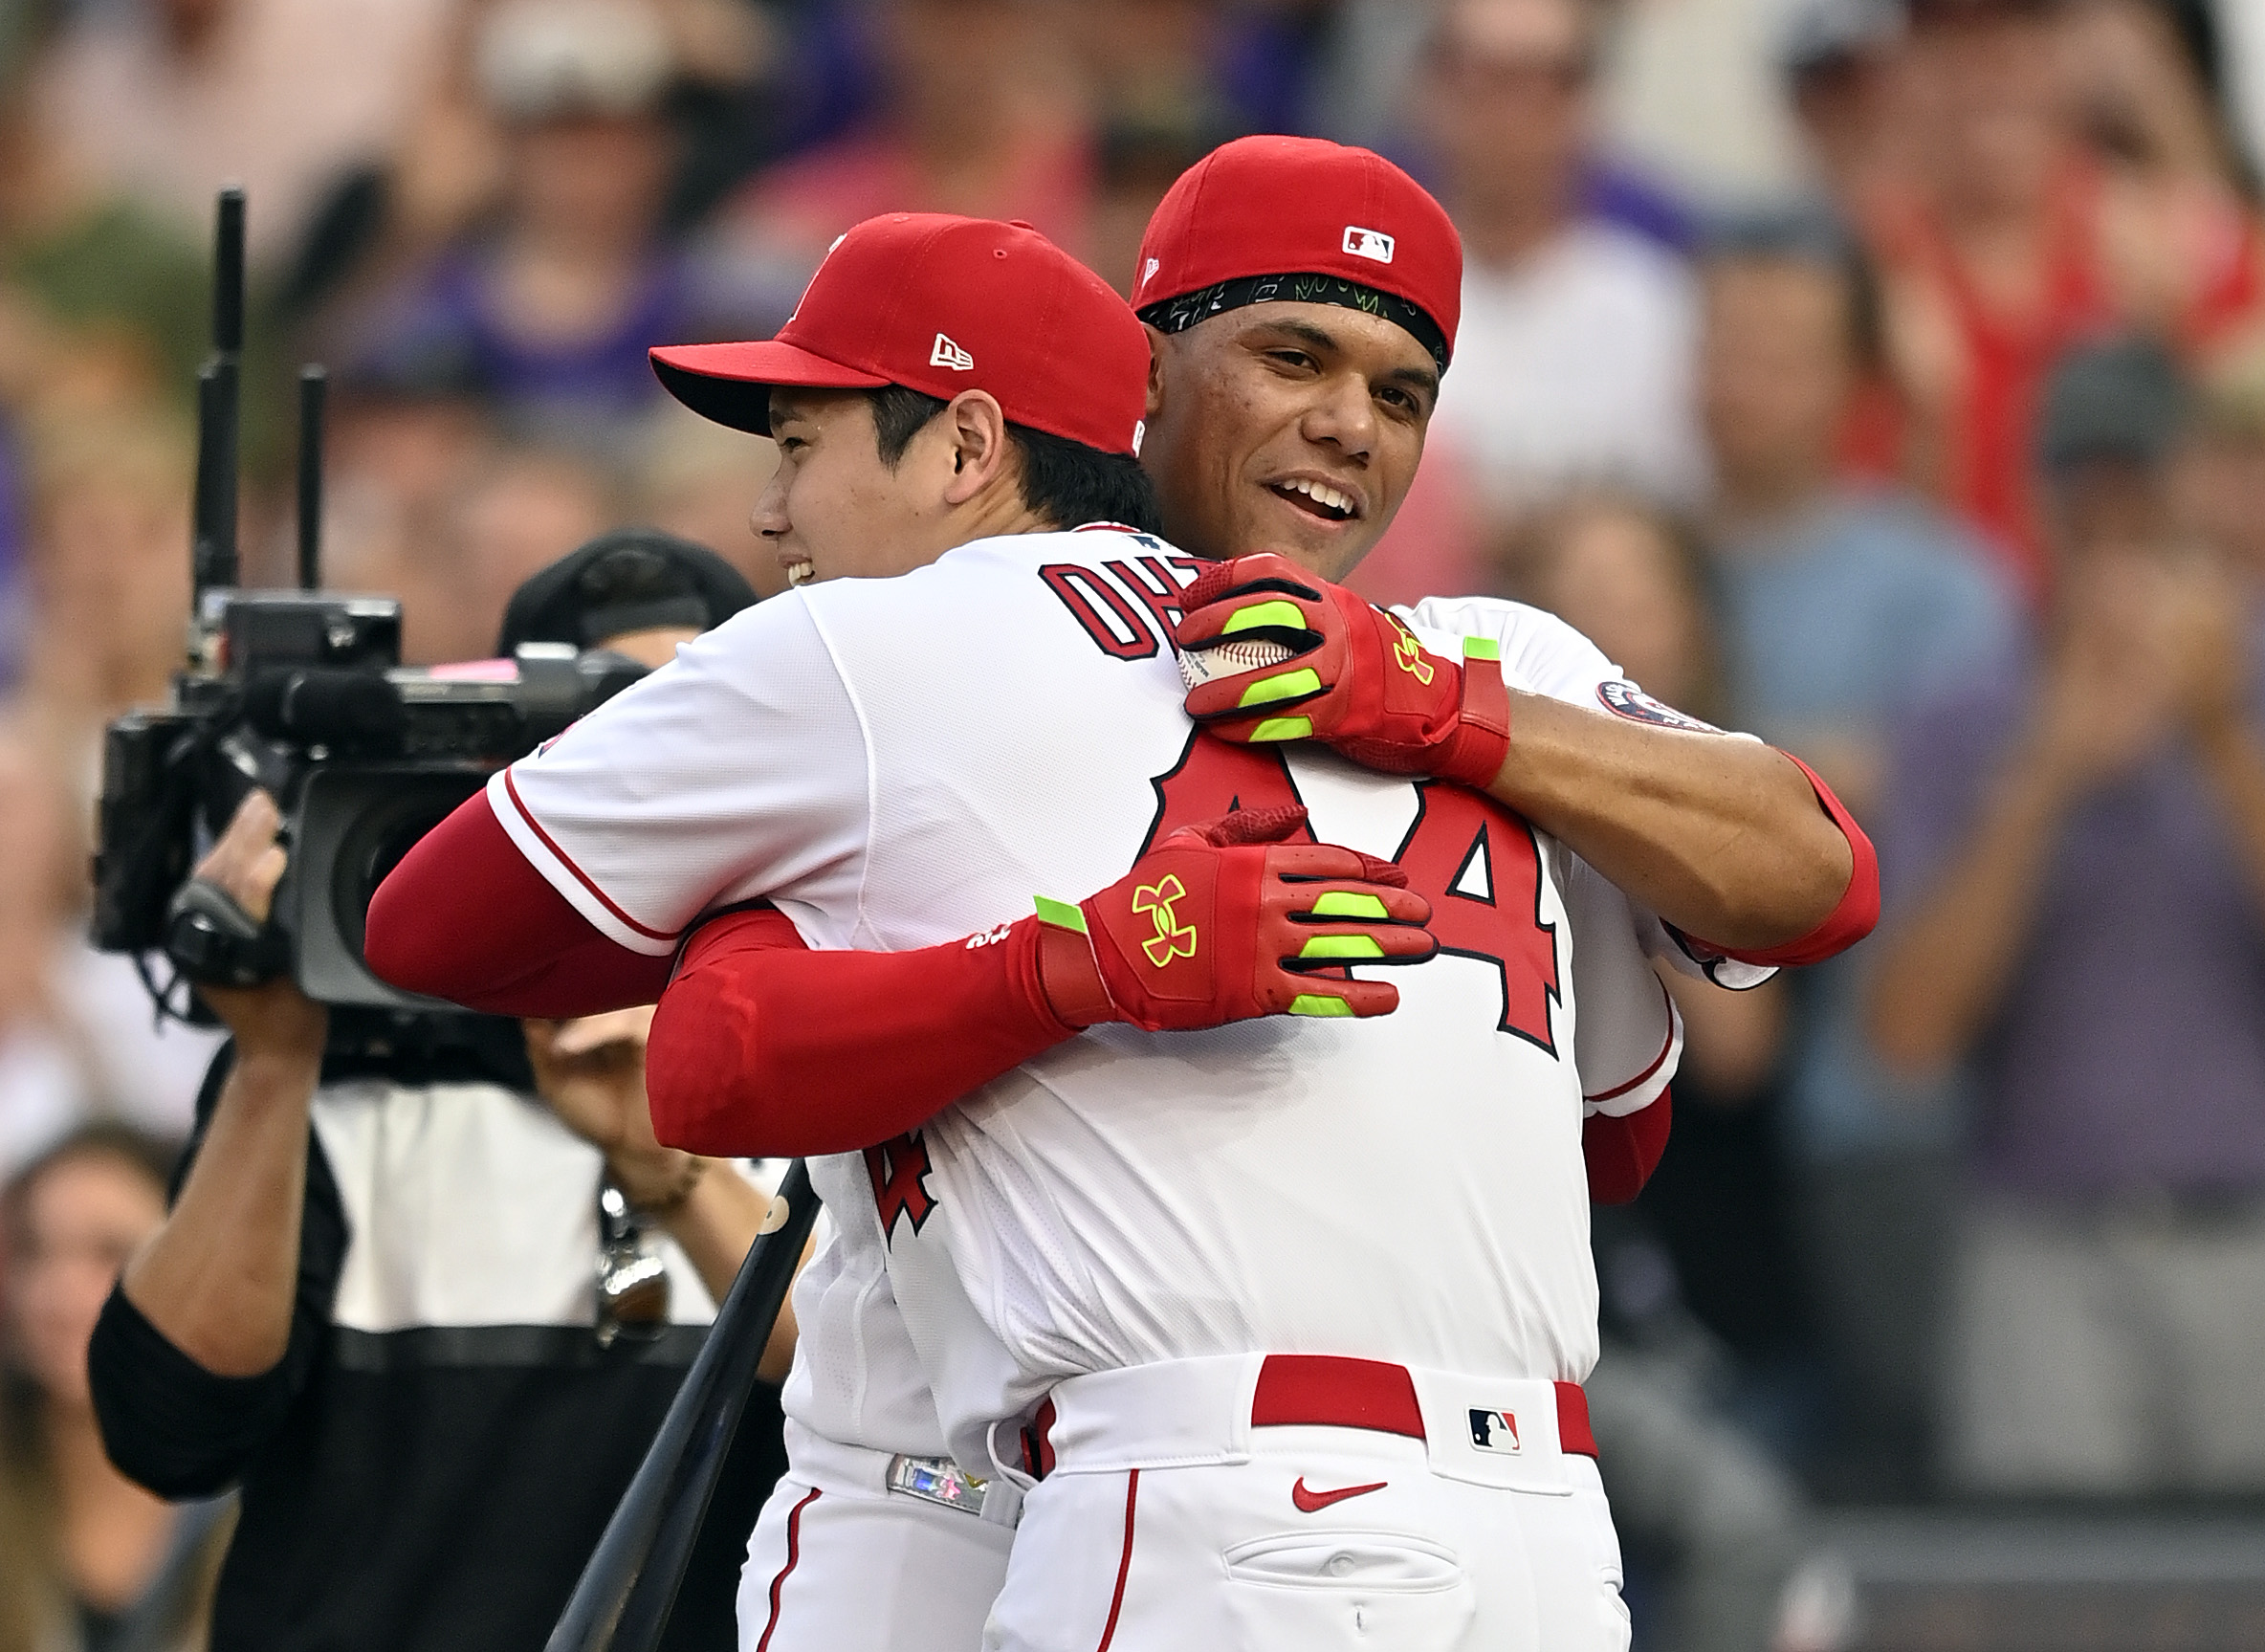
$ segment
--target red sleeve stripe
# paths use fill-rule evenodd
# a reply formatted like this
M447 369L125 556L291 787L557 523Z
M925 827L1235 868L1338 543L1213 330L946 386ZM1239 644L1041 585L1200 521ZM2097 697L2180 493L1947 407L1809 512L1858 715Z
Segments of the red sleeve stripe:
M507 768L501 771L504 786L516 813L527 826L545 848L613 918L635 934L655 941L673 942L675 935L643 925L628 914L582 870L534 817L517 793L511 770Z
M1676 1015L1672 1001L1663 983L1659 983L1667 1012L1667 1027L1665 1040L1658 1055L1646 1068L1634 1078L1619 1086L1599 1093L1584 1096L1585 1103L1596 1104L1614 1100L1644 1085L1657 1075L1674 1048L1676 1030Z

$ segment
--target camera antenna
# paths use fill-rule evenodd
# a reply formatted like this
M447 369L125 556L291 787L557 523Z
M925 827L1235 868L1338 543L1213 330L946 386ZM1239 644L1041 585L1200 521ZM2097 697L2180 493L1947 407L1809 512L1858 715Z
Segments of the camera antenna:
M213 354L198 374L198 457L193 516L192 572L200 613L205 590L233 586L238 581L237 532L237 465L241 359L245 313L245 194L241 187L230 187L219 194L214 257L213 312Z
M326 369L320 364L302 365L299 377L299 432L297 484L297 547L299 586L310 593L321 589L320 555Z

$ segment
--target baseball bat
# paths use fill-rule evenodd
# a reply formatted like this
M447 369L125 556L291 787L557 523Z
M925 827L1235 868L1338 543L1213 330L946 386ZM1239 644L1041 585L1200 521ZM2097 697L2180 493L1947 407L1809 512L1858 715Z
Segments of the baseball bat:
M732 1443L772 1329L782 1307L819 1207L803 1160L790 1165L760 1232L743 1262L700 1350L633 1479L609 1521L547 1643L546 1652L655 1652L693 1548Z

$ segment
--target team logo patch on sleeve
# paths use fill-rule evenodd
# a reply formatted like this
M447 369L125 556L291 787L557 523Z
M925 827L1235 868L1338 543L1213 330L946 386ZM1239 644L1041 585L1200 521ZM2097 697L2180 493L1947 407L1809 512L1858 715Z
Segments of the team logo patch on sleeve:
M1657 726L1709 733L1724 732L1712 725L1680 712L1644 693L1634 684L1623 680L1611 680L1600 684L1597 691L1599 700L1610 712L1621 717Z
M1472 1443L1477 1449L1506 1454L1520 1454L1522 1448L1515 1413L1473 1408L1468 1412Z

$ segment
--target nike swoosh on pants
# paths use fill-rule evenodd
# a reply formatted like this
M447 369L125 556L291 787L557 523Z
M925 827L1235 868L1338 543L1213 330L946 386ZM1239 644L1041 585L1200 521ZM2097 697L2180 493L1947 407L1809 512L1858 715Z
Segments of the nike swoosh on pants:
M1301 1476L1294 1486L1291 1494L1292 1502L1300 1511L1312 1513L1345 1500L1385 1488L1388 1483L1381 1482L1321 1491L1308 1489Z

